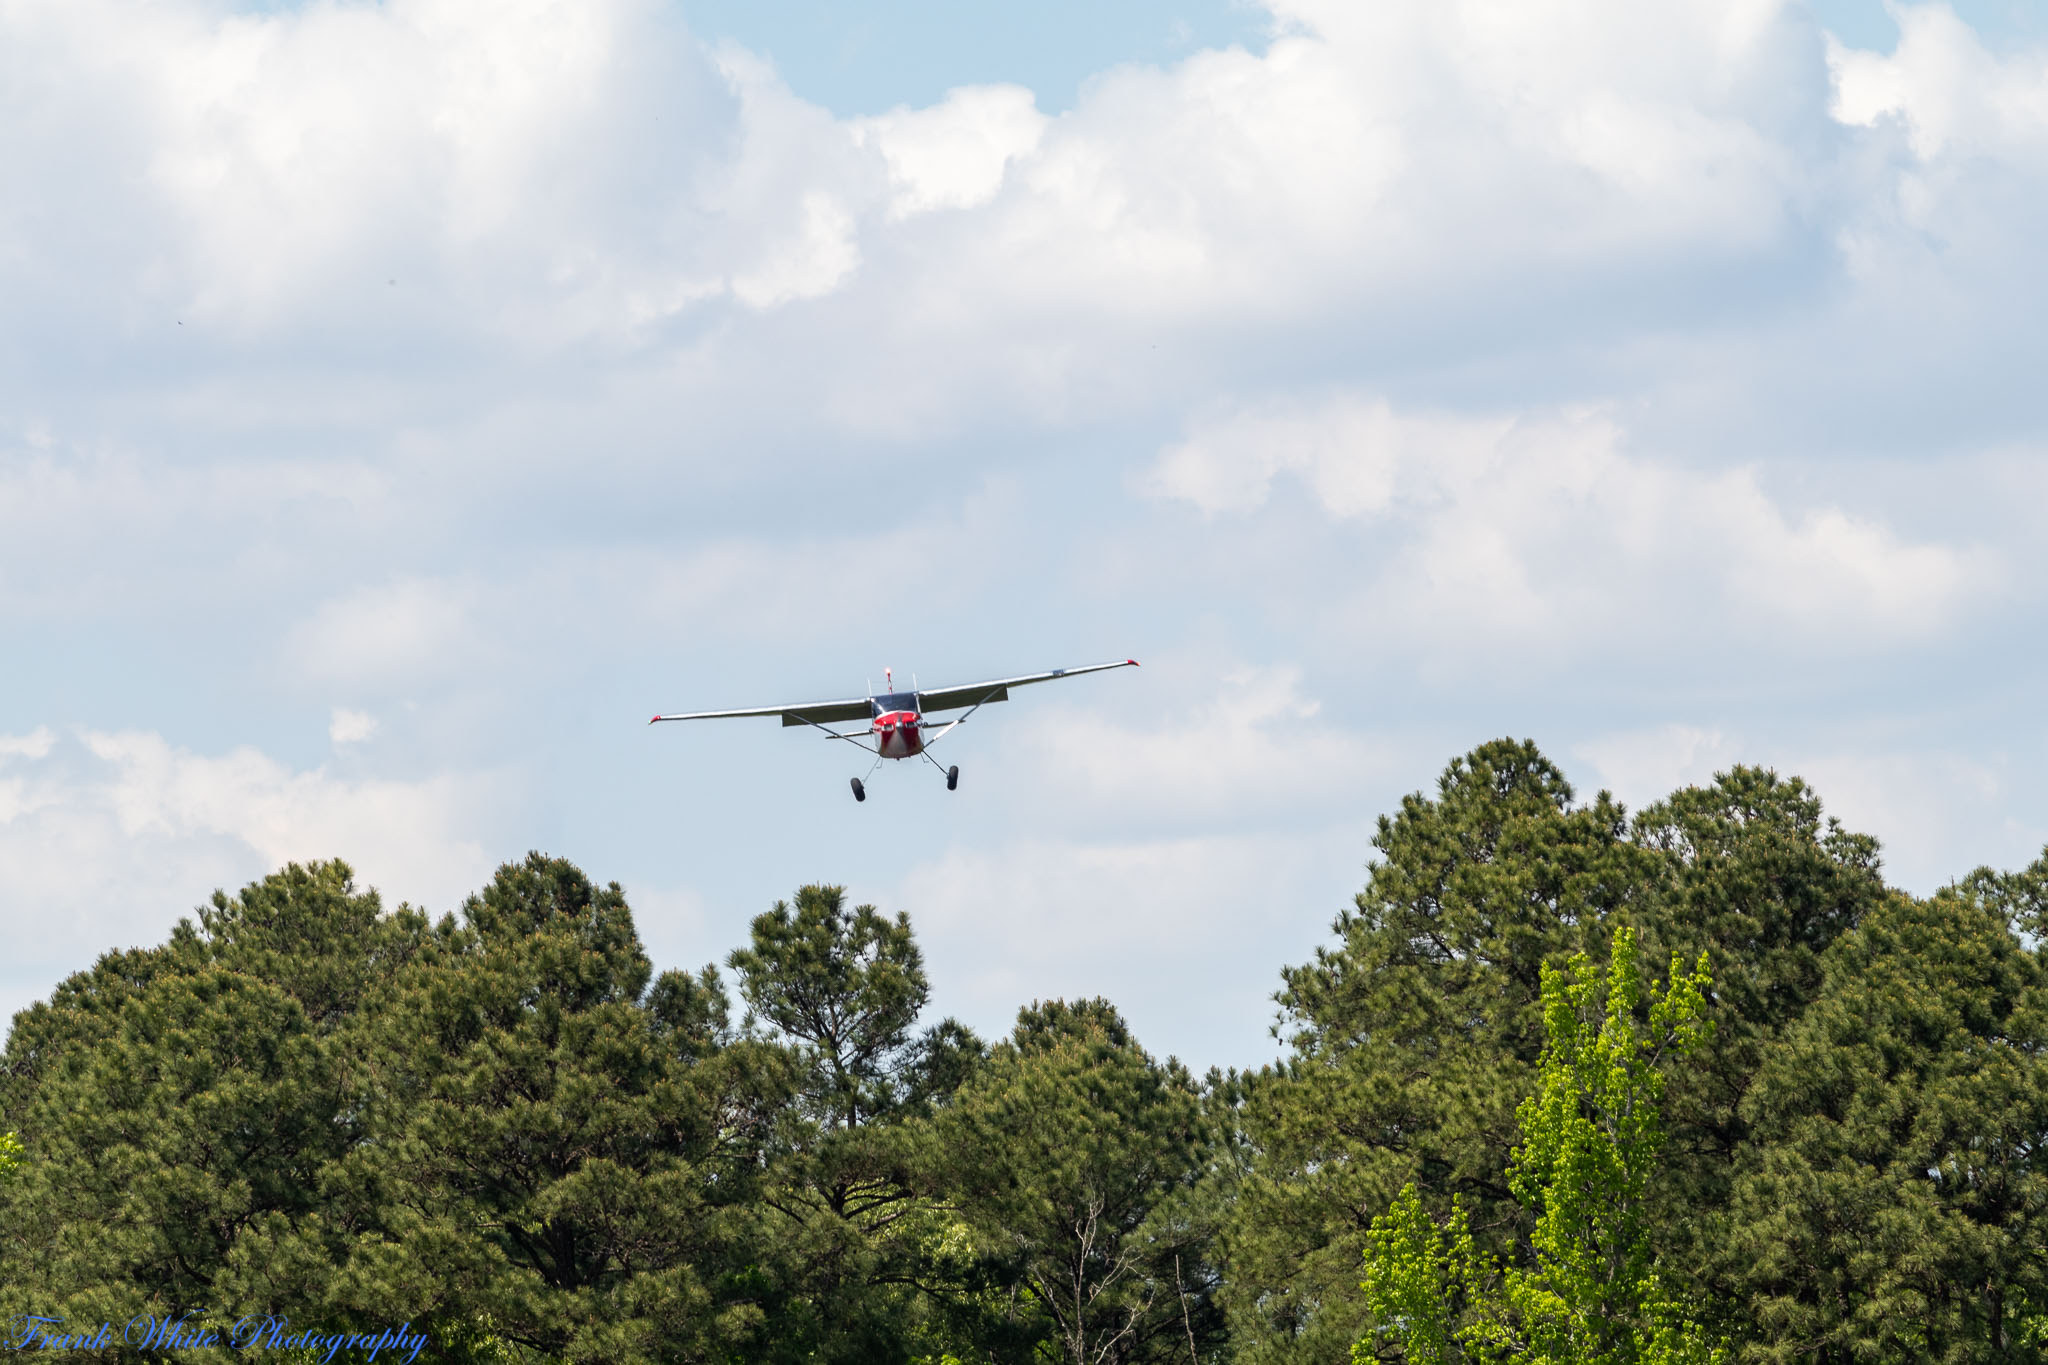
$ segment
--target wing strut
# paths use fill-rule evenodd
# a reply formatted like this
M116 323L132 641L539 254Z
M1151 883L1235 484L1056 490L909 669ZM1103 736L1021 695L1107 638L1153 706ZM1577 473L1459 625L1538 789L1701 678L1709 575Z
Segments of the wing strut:
M785 715L793 716L797 720L820 730L829 737L853 743L864 750L879 755L879 750L864 742L860 736L839 733L820 723L795 712L789 712Z
M1007 690L1005 686L998 686L981 697L962 715L945 725L934 735L925 740L923 747L928 750L953 729L964 723L970 717L984 704Z

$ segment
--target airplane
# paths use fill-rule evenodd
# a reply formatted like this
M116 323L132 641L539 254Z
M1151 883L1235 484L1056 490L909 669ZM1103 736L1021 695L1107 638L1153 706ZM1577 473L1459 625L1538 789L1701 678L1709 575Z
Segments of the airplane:
M1138 666L1135 658L937 689L895 691L892 671L885 669L885 692L863 698L703 712L655 715L649 724L671 721L779 715L784 727L809 725L877 756L867 775L870 779L884 759L899 760L922 757L936 769L941 767L926 751L969 718L983 705L1007 700L1011 688L1112 669ZM928 733L928 713L964 708L966 713ZM832 724L863 719L870 723L864 732L844 733L831 729ZM942 769L948 790L957 790L960 769L955 765ZM856 801L865 802L867 795L863 778L853 778L850 785Z

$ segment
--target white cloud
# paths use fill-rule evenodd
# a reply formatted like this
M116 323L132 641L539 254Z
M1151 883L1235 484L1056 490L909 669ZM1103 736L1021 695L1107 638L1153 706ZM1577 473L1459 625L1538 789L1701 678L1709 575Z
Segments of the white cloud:
M89 234L119 298L154 326L165 311L208 336L251 340L304 327L384 338L422 326L531 351L599 335L624 338L695 303L730 293L763 308L836 288L858 258L839 180L875 191L881 180L842 131L822 156L811 136L831 120L776 88L757 63L712 57L665 10L644 0L340 3L233 15L200 3L139 7L114 0L84 0L0 17L0 77L37 109L37 138L0 136L0 182L37 185L40 206L122 213L130 228L99 227ZM66 213L18 211L0 222L20 261L77 254L64 238ZM56 142L85 170L49 160Z
M288 862L339 856L351 861L370 883L390 888L393 897L446 904L479 883L491 867L474 835L461 829L490 804L484 779L441 777L412 782L384 779L340 779L320 769L296 771L254 749L240 748L215 758L178 749L157 734L134 732L85 732L82 743L101 766L89 785L64 797L66 803L110 813L123 837L173 840L222 836L247 847L266 869Z
M32 812L48 802L48 797L25 776L0 777L0 827ZM25 759L32 763L47 757L55 743L55 734L47 727L39 727L23 736L0 733L0 769L12 761Z
M635 884L626 888L636 927L643 944L657 971L673 966L693 973L706 963L720 961L736 944L713 937L706 898L694 888L674 885L654 886Z
M1038 112L1032 91L1018 86L996 85L956 88L939 104L920 110L902 109L853 121L855 142L877 146L887 164L891 194L889 217L898 220L941 209L971 209L990 202L1002 187L1008 166L1037 148L1050 121Z
M1937 749L1898 749L1871 743L1854 749L1825 751L1769 765L1807 780L1823 798L1827 811L1851 829L1877 836L1882 844L1887 881L1924 895L1982 865L2017 868L2037 857L2048 840L2048 825L2023 813L2007 754L1992 749L1969 754Z
M1766 494L1754 469L1698 470L1633 454L1618 423L1597 409L1538 412L1502 418L1398 413L1382 400L1341 393L1325 400L1229 410L1196 423L1188 438L1164 451L1140 485L1156 495L1189 502L1210 515L1259 507L1282 471L1302 479L1329 515L1390 526L1405 534L1377 594L1408 620L1456 621L1510 631L1609 628L1616 614L1639 610L1649 597L1830 634L1875 631L1888 638L1919 638L1942 630L2001 586L1996 559L1981 546L1907 541L1881 522L1831 506L1791 515Z
M1571 752L1592 765L1599 787L1608 790L1633 810L1661 800L1682 787L1710 784L1716 774L1743 760L1722 731L1683 723L1670 723L1641 730L1603 734L1576 744Z
M1074 112L1049 121L1019 86L959 87L934 106L839 122L786 88L770 65L729 44L709 52L650 0L342 3L227 16L203 4L82 0L0 18L2 71L37 117L0 136L0 184L35 187L35 208L0 209L0 271L22 283L77 277L64 314L94 327L169 327L166 308L235 345L348 336L381 349L424 328L444 346L531 357L587 344L667 347L677 318L722 299L769 311L837 299L844 316L721 336L719 368L779 372L790 346L840 348L819 395L892 381L891 403L1028 401L1041 416L1115 393L1126 403L1159 381L1131 359L1132 332L1225 351L1279 323L1333 325L1365 338L1458 336L1468 352L1527 345L1530 332L1603 335L1617 300L1646 292L1679 315L1715 307L1728 270L1792 265L1865 224L1854 196L1890 187L1842 152L1835 118L1866 125L1891 110L1933 126L1962 98L2001 156L2024 157L2042 98L2037 72L1988 58L1946 11L1910 9L1899 54L1827 53L1797 8L1768 1L1504 7L1486 0L1397 0L1371 6L1275 3L1283 34L1266 53L1200 52L1169 68L1121 67L1091 82Z
M1003 571L1016 534L1006 520L1015 494L999 486L907 523L799 537L740 532L648 545L556 545L494 573L466 572L458 577L418 576L357 588L316 606L288 630L284 658L298 678L398 692L472 679L499 660L515 655L537 630L556 640L594 648L624 632L708 631L754 644L808 631L828 640L866 627L849 615L848 576L881 575L891 584L915 584L920 609L957 607ZM523 657L520 666L535 674L556 664L552 653Z
M319 606L308 620L293 629L286 646L288 658L303 675L324 681L386 687L420 684L453 676L466 662L474 663L489 646L474 620L476 590L470 585L430 579L407 579L381 586L361 588Z
M1888 743L1731 735L1724 727L1670 723L1643 729L1598 735L1573 745L1572 754L1590 764L1599 783L1637 811L1685 786L1703 786L1738 764L1752 764L1804 779L1822 799L1824 811L1855 831L1874 835L1881 841L1887 880L1923 895L1981 865L2013 867L2032 861L2048 838L2048 825L2028 814L2010 752L1994 751L1974 755L1936 748L1900 749Z
M23 735L0 734L0 762L13 758L41 759L47 756L55 742L55 733L48 726L41 726Z
M1280 1050L1265 1036L1281 966L1308 957L1335 914L1360 886L1369 833L1361 827L1282 835L1229 834L1125 843L1031 839L981 848L957 848L917 865L879 903L908 911L930 962L935 1010L958 1015L987 1034L1007 1033L1017 1008L1030 1000L1108 995L1129 1018L1142 1041L1161 1051L1184 1049L1195 1063L1258 1064ZM1227 984L1218 981L1214 963L1238 962Z
M1384 400L1344 395L1318 405L1285 403L1225 412L1201 423L1189 438L1163 452L1144 484L1152 492L1192 503L1208 514L1249 511L1267 502L1274 477L1284 471L1300 477L1332 515L1348 517L1386 514L1398 500L1409 505L1435 504L1470 492L1503 457L1501 446L1519 427L1569 458L1571 448L1614 442L1612 427L1592 414L1571 414L1532 423L1444 414L1396 414Z
M329 728L329 741L337 747L363 743L373 736L379 727L376 717L366 712L336 706L332 712Z
M1503 7L1485 0L1402 0L1366 7L1276 3L1283 34L1266 53L1200 52L1169 68L1121 67L1090 83L1073 113L1047 120L1019 86L960 87L932 107L838 121L789 90L766 62L729 44L708 51L649 0L342 3L226 17L194 0L130 11L115 0L83 0L0 21L41 133L0 139L0 185L34 186L41 210L0 219L0 278L79 283L49 304L55 324L152 330L187 312L212 346L298 345L404 357L367 366L430 413L435 370L460 355L573 358L570 376L604 354L667 353L692 381L666 420L694 431L705 413L756 405L755 425L813 412L828 426L915 434L1021 409L1034 425L1187 398L1287 327L1332 328L1372 355L1407 341L1471 356L1576 338L1612 345L1617 311L1679 320L1717 310L1731 273L1789 268L1873 228L1853 197L1890 186L1840 154L1838 110L1858 83L1794 8L1768 2ZM55 143L81 168L50 162Z
M504 775L446 775L415 780L340 777L323 769L299 770L247 746L217 756L192 753L151 732L85 732L75 742L48 743L40 730L27 747L31 768L0 785L0 856L10 872L0 895L0 916L8 923L11 968L0 976L0 1017L7 1016L110 948L161 942L175 920L214 887L234 888L288 862L341 857L355 869L359 884L379 887L391 905L403 900L446 911L487 878L495 860L486 855L482 838L508 800Z
M0 182L36 185L53 212L14 216L17 261L94 257L113 307L164 309L246 340L304 328L378 338L418 325L531 354L599 336L625 342L710 299L770 309L845 291L881 242L893 261L916 260L917 295L962 295L954 324L974 336L1060 308L1070 317L1331 315L1373 296L1390 305L1423 289L1474 299L1525 269L1601 270L1620 258L1768 251L1794 232L1807 181L1790 147L1826 99L1826 73L1775 5L1662 5L1653 20L1619 0L1534 17L1479 0L1399 0L1350 16L1328 7L1279 7L1295 30L1264 53L1202 52L1169 69L1119 68L1094 81L1072 115L1047 121L1021 87L962 87L934 106L839 123L791 93L765 62L729 44L709 53L650 0L340 3L230 16L198 3L148 6L81 0L0 19L14 61L1 69L38 111L36 141L0 138ZM907 280L894 270L862 304L872 323L888 325ZM84 156L87 179L49 159L57 142ZM983 210L931 232L936 209ZM87 212L98 224L83 241L61 225Z
M1415 2L1280 11L1301 24L1263 54L1205 51L1166 71L1125 67L1098 78L1074 112L1054 122L1011 174L1016 190L950 240L959 264L945 278L998 304L1003 316L1142 317L1158 326L1217 316L1258 323L1369 308L1376 328L1431 325L1418 311L1500 307L1530 274L1612 270L1619 262L1765 253L1796 235L1798 207L1810 194L1786 139L1824 117L1825 79L1814 51L1802 76L1792 25L1775 5L1749 5L1740 24L1719 3L1659 7L1654 16L1622 4L1549 7Z
M379 525L391 509L391 476L360 459L304 460L225 458L187 462L151 457L131 445L67 440L46 427L18 448L0 444L0 610L18 621L134 612L149 615L195 600L244 604L293 585L310 550L338 553Z
M803 197L801 222L780 249L755 268L732 277L732 293L743 302L758 308L768 308L795 300L812 299L830 293L854 272L860 259L851 216L837 201L820 192Z
M1891 54L1851 49L1830 38L1826 54L1833 82L1832 113L1844 123L1873 128L1886 119L1898 119L1908 131L1910 148L1923 161L1948 156L1987 156L2039 166L2048 161L2048 64L2039 50L2025 50L2003 58L1995 56L1946 3L1894 6L1901 39Z
M1389 744L1343 730L1320 717L1321 703L1302 694L1300 669L1284 665L1215 669L1212 659L1183 657L1153 662L1158 671L1217 678L1196 688L1141 676L1126 684L1149 698L1180 692L1189 703L1136 725L1128 718L1141 708L1126 697L1114 716L1074 698L1031 697L1028 714L1004 717L1003 744L1035 792L1062 791L1061 815L1091 829L1212 821L1270 825L1357 795L1388 775L1394 764Z

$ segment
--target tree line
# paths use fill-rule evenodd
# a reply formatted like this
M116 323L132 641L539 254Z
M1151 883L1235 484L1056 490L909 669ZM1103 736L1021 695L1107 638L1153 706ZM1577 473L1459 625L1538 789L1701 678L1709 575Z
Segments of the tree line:
M930 984L909 922L812 885L762 914L722 967L653 973L621 890L539 853L507 866L451 916L386 906L339 862L289 867L203 907L159 946L108 954L14 1018L0 1077L0 1324L271 1319L332 1332L412 1327L437 1362L1300 1363L1406 1361L1998 1362L2048 1359L2048 962L2048 856L2021 872L1977 871L1924 898L1885 885L1875 841L1840 827L1801 781L1740 767L1631 815L1603 792L1584 802L1532 744L1483 744L1379 821L1365 885L1312 960L1281 970L1275 1066L1199 1077L1145 1050L1108 1000L1036 1001L993 1041L949 1019L923 1025ZM135 1358L118 1340L72 1357Z

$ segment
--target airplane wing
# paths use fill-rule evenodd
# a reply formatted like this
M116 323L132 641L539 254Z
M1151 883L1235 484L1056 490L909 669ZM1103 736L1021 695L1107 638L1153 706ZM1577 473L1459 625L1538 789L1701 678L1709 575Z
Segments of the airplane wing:
M869 719L872 713L868 698L853 699L740 709L659 715L654 716L650 722L700 719L780 716L785 727L822 724Z
M1125 660L1064 669L939 689L919 691L918 695L922 712L931 712L975 706L986 703L1006 700L1010 688L1105 670L1137 665L1137 660Z

